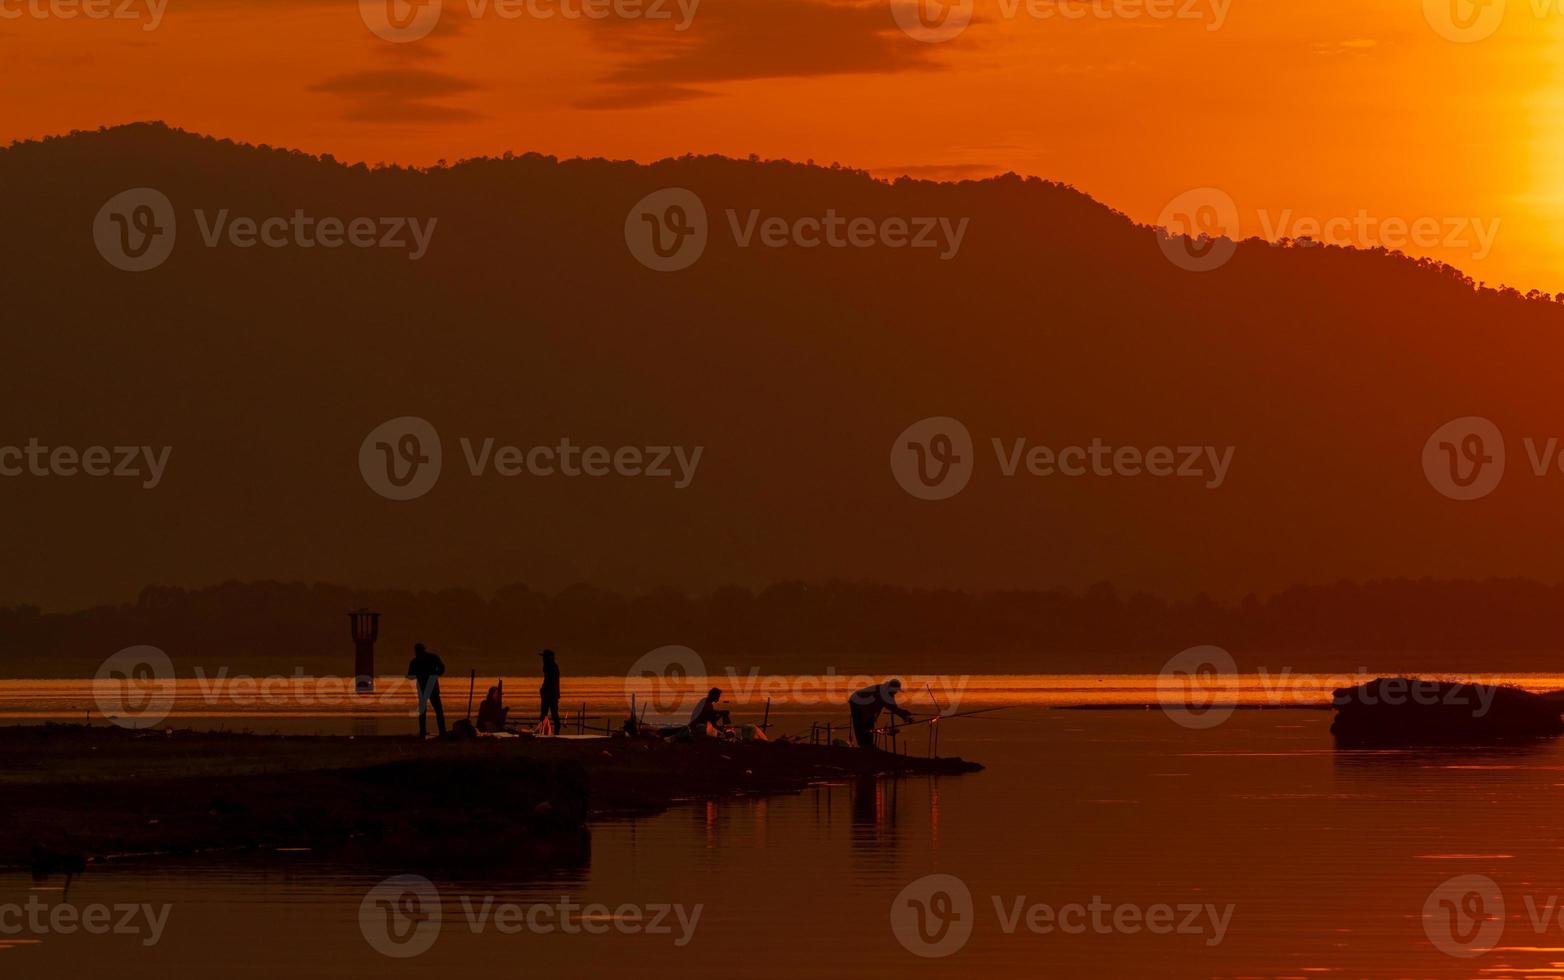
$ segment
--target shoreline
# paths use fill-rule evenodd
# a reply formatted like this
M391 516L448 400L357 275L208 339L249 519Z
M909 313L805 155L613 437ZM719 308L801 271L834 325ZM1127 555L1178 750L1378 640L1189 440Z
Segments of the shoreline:
M9 833L0 839L0 868L31 869L36 873L73 872L104 861L156 856L180 857L216 851L268 851L304 848L375 862L415 856L426 863L552 866L584 863L590 856L590 826L593 821L658 814L681 802L735 796L795 793L822 781L909 775L950 775L981 771L977 763L784 742L666 742L644 739L448 739L423 741L411 736L299 736L177 730L144 731L83 725L0 726L0 752L16 764L0 773Z

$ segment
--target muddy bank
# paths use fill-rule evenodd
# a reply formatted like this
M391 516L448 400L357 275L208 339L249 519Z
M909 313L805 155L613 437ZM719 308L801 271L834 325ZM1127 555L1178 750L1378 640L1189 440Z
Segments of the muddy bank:
M121 855L188 854L206 850L295 848L346 849L361 857L416 855L457 864L464 860L552 864L585 862L590 852L589 821L596 816L655 812L683 799L798 791L813 782L875 774L960 773L982 768L958 759L938 760L787 743L663 742L619 738L598 740L439 740L423 742L405 737L306 737L198 732L135 732L117 728L51 725L1 728L0 815L9 830L0 841L0 865L62 870Z
M1330 729L1338 744L1348 747L1383 747L1498 744L1553 738L1564 733L1564 692L1532 693L1516 687L1389 676L1332 692L1336 716Z

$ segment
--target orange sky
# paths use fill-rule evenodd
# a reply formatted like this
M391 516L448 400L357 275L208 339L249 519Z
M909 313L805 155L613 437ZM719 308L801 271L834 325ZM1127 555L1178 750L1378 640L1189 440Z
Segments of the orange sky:
M884 175L979 176L1010 170L1063 180L1142 221L1155 221L1169 200L1192 187L1218 187L1234 198L1243 234L1298 235L1310 221L1338 220L1338 238L1437 256L1488 282L1564 291L1564 234L1555 229L1564 212L1564 70L1564 0L1318 0L976 0L968 27L946 41L919 40L900 28L891 0L585 0L609 15L582 17L583 0L444 0L428 38L396 43L373 34L368 23L385 24L382 0L107 0L0 0L0 79L7 93L0 141L153 118L212 135L334 153L339 159L423 163L512 150L646 160L693 151L838 162ZM1437 234L1413 242L1407 230L1420 220ZM618 15L655 4L663 19ZM95 5L118 16L63 16ZM406 12L417 30L434 8Z

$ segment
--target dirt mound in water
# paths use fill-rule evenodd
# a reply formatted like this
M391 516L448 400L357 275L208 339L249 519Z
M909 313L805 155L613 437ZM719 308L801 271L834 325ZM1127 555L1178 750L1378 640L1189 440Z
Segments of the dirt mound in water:
M1333 692L1333 705L1336 715L1330 731L1341 742L1371 745L1428 745L1479 744L1549 737L1564 733L1561 710L1564 706L1557 694L1541 695L1508 686L1399 677L1383 678Z

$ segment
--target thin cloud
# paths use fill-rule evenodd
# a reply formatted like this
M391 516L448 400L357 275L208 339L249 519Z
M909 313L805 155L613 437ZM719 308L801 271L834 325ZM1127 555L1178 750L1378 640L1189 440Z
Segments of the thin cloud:
M626 22L616 29L597 35L620 59L619 65L599 79L606 90L576 101L583 108L641 107L678 102L715 93L704 87L749 80L937 70L936 46L916 41L896 27L889 3L824 0L704 0L687 31L677 33L665 22Z
M343 118L359 122L420 122L431 123L468 121L481 118L480 114L461 107L442 104L434 100L473 92L481 88L475 82L442 72L418 69L394 68L365 70L334 76L310 87L310 91L344 97L349 103L343 113Z

